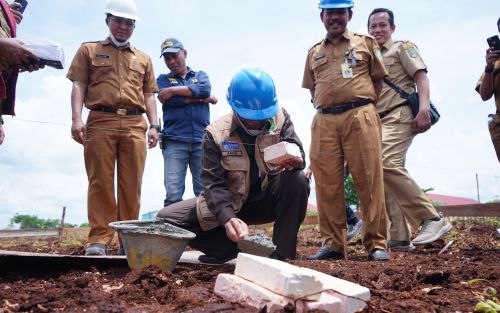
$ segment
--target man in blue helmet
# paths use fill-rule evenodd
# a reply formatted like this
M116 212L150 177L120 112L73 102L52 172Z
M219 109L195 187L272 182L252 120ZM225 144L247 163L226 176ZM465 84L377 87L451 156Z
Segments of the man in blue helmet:
M310 152L311 168L315 178L320 231L324 244L316 254L308 257L313 260L332 259L339 259L343 257L344 246L343 233L346 228L346 213L344 205L344 183L343 179L344 161L349 166L363 210L363 244L370 260L386 260L390 258L387 252L387 230L382 171L380 121L374 106L383 84L383 79L387 74L379 47L372 37L351 32L346 27L352 16L353 0L321 0L319 6L321 10L320 16L327 32L326 37L310 49L307 56L302 86L310 90L314 107L317 111L312 123Z
M310 189L308 180L303 172L305 165L302 144L295 132L289 114L279 106L273 80L268 74L259 69L242 69L234 76L229 86L227 96L232 112L218 119L207 127L204 135L201 179L203 190L199 197L173 204L161 210L157 216L167 222L194 232L197 237L190 241L190 246L206 253L198 259L205 263L223 263L236 257L238 250L236 243L249 233L248 225L275 222L272 239L277 249L270 257L281 259L294 259L296 255L297 232L305 216ZM263 149L282 141L297 145L300 149L302 157L291 159L276 165L265 163L263 156Z

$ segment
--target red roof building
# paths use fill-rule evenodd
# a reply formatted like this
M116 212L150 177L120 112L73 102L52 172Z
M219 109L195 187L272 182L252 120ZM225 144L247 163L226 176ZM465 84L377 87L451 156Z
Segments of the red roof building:
M451 196L435 194L428 193L426 194L430 200L436 201L442 203L442 205L463 205L476 204L481 203L473 199L460 197Z

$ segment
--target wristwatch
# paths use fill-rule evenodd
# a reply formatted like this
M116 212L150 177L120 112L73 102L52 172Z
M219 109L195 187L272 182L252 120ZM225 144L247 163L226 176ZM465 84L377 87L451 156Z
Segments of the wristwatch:
M149 129L156 129L159 133L161 130L159 125L153 125L153 124L149 126Z

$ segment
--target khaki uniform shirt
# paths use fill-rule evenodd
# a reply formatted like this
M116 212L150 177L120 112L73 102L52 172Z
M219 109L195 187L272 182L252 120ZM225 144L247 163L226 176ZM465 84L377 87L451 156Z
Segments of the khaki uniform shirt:
M394 41L390 38L382 47L382 53L385 66L389 74L387 79L408 93L412 93L416 90L415 83L413 78L416 72L420 70L427 70L427 67L420 55L416 45L408 41ZM398 93L388 85L384 83L377 105L377 113L386 112L407 101L400 97Z
M499 118L500 116L500 60L497 60L494 65L494 70L492 74L493 76L493 93L495 98L496 108L496 114ZM480 91L480 86L484 77L484 72L477 83L476 87L476 91Z
M305 66L302 87L307 89L314 90L314 96L313 103L315 108L326 108L345 103L349 103L368 98L374 101L377 99L374 87L373 82L384 78L387 74L382 61L382 57L379 47L373 38L368 35L357 34L346 30L339 41L335 46L327 37L309 50ZM342 74L341 66L346 60L352 64L353 56L355 60L355 66L352 67L353 73L353 78L344 78Z
M150 93L157 92L156 80L153 71L151 59L148 55L129 45L122 48L115 47L109 38L103 41L83 43L77 52L68 71L67 78L73 81L77 81L87 85L84 101L85 105L89 110L101 106L109 106L121 108L146 110L144 99L144 93Z

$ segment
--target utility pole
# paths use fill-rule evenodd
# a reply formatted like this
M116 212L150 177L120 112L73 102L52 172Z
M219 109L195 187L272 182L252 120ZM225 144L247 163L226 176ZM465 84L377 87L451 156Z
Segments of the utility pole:
M479 184L478 175L476 172L476 180L477 196L477 200L480 204L480 199L479 188Z

